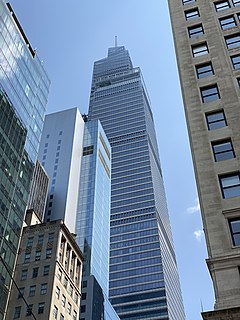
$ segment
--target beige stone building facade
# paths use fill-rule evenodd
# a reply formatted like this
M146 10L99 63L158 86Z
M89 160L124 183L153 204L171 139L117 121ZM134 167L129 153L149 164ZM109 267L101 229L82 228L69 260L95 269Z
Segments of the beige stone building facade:
M240 0L169 0L169 5L184 104L192 154L198 190L208 254L207 262L213 283L215 294L215 302L214 311L202 313L203 319L221 320L226 319L236 320L240 318L240 31Z
M51 320L55 319L64 320L79 320L81 290L82 266L83 256L72 235L61 220L44 223L40 223L36 215L29 212L26 221L33 224L24 228L17 262L14 280L16 284L12 286L9 305L8 306L6 320L19 319L26 319Z

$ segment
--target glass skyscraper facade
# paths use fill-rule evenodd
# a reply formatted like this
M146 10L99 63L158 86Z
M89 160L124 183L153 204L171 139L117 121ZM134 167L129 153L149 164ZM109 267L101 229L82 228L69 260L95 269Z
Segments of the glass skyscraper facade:
M108 49L108 57L95 62L94 66L89 109L89 119L99 119L105 131L112 148L111 203L110 256L110 271L109 294L110 300L121 319L130 320L154 319L171 320L181 320L185 319L180 287L164 189L153 118L149 100L140 69L133 67L128 51L122 46Z
M29 190L34 166L36 159L42 128L50 82L36 53L32 48L25 35L10 5L0 0L0 253L1 257L0 262L0 320L4 319L4 315L7 303L9 291L11 286L11 274L13 271L18 248L19 240L29 194Z
M76 223L77 242L85 256L83 271L81 310L80 318L88 320L117 320L119 319L108 299L109 281L109 256L110 234L110 209L111 167L111 147L99 120L85 121L83 141L83 150L81 166L78 205Z

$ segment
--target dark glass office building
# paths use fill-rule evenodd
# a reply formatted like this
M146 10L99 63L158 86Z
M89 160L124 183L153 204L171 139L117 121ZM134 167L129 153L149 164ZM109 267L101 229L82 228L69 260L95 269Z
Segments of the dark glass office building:
M49 84L49 80L36 53L32 48L17 19L10 5L0 0L0 320L4 319L8 296L11 286L11 278L14 268L25 211L28 199L30 185L37 154L43 122L47 99Z
M128 51L122 46L109 48L107 58L95 62L94 66L89 111L89 119L100 119L102 125L112 147L111 217L110 244L110 271L109 294L110 300L121 319L130 320L156 319L169 320L181 320L185 319L180 287L167 208L153 119L149 100L140 69L133 67Z

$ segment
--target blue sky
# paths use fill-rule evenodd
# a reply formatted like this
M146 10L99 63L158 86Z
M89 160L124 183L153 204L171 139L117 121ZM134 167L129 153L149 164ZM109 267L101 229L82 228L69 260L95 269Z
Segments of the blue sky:
M154 116L161 161L176 252L186 315L186 320L200 320L201 300L204 310L212 310L214 302L212 285L205 261L207 255L202 231L202 227L187 133L176 63L168 11L167 2L156 0L123 0L119 1L109 0L90 0L86 1L72 0L65 1L47 0L36 1L30 0L12 0L11 3L33 47L37 49L38 55L43 62L51 80L51 88L48 105L48 112L53 112L77 106L83 114L87 112L93 62L106 56L108 47L113 46L115 35L118 35L118 44L123 45L129 50L134 66L141 67L150 98Z

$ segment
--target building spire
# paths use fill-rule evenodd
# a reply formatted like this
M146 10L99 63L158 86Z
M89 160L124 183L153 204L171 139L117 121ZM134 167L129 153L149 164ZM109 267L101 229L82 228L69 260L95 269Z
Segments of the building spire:
M117 36L115 36L115 47L119 46L117 44Z

